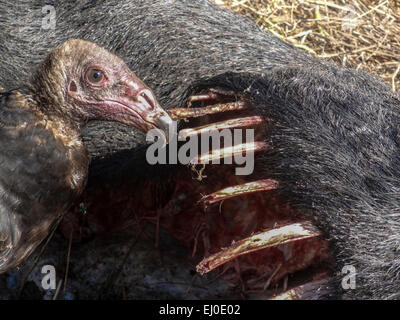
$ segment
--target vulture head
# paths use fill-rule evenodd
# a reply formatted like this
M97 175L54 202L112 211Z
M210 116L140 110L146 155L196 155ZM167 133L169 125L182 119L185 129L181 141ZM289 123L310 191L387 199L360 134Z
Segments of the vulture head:
M44 113L68 120L81 126L92 120L116 121L146 131L153 129L160 129L164 132L168 132L169 127L172 123L171 118L160 106L151 90L135 75L121 59L96 44L82 40L71 40L64 43L52 51L38 69L32 81L33 91L33 96Z

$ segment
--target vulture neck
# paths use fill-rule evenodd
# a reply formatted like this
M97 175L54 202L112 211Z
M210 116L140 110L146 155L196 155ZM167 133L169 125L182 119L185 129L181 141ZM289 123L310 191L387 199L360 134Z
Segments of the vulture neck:
M33 106L34 111L44 118L49 121L56 122L65 128L80 134L82 128L86 125L87 121L84 117L77 112L76 107L68 105L67 101L64 98L57 95L52 95L45 91L41 90L37 88L28 88L24 93L29 96Z
M26 103L21 104L22 106L27 107L37 116L39 122L57 138L61 139L64 145L68 148L76 148L80 149L83 145L81 138L81 129L86 123L80 119L73 117L68 108L61 106L54 101L48 100L43 100L39 98L33 93L28 90L22 94L23 98Z
M46 71L46 68L40 68L32 79L31 84L26 88L28 95L30 95L35 102L36 108L48 120L56 122L65 127L80 134L81 130L86 124L88 120L84 114L80 111L79 107L68 101L65 97L65 89L66 85L63 76L58 72L50 72Z

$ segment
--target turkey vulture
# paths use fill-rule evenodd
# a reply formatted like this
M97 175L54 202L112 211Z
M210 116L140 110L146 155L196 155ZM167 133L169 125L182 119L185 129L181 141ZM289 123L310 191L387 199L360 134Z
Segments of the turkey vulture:
M0 272L4 272L19 265L47 235L50 229L60 218L84 189L88 172L89 156L80 137L82 127L90 120L118 121L145 131L155 128L167 128L171 119L159 105L152 92L126 65L122 60L95 44L81 40L70 40L53 50L39 67L29 83L22 85L20 89L0 93L0 135L1 139L0 168L1 177L0 216Z

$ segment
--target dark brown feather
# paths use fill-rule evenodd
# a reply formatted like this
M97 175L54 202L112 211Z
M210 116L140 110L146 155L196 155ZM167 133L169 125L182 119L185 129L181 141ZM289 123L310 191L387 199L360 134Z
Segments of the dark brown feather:
M42 115L36 111L32 100L19 92L0 93L0 143L2 152L0 154L0 273L18 265L40 242L48 233L49 229L56 219L61 216L74 200L82 191L85 185L89 159L77 133L70 128L64 127L62 122L58 123L48 120Z

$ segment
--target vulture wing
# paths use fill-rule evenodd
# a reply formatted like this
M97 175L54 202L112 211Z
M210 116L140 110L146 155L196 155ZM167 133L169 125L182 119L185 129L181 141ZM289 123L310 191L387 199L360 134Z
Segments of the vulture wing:
M17 92L0 93L0 257L0 272L3 272L19 264L47 235L51 226L68 207L83 187L84 182L78 186L73 183L73 175L79 174L80 169L87 170L88 160L85 153L79 152L65 146L63 142L54 133L54 129L43 119L32 110L29 98Z

